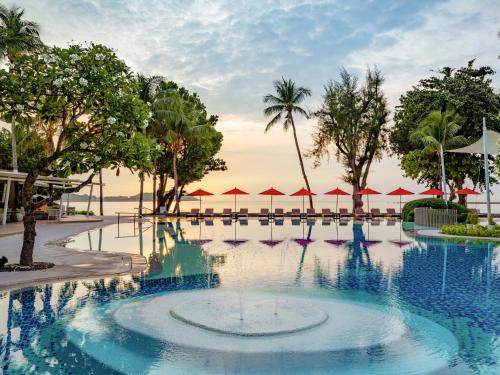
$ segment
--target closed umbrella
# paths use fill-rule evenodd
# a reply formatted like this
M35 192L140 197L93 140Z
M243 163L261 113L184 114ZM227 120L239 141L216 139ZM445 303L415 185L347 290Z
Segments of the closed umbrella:
M303 208L302 212L305 212L305 196L312 196L316 195L316 194L304 188L301 188L301 189L290 195L293 196L302 196L303 204Z
M335 212L338 213L338 205L339 195L345 196L350 195L350 194L338 188L336 188L332 190L325 193L325 195L336 195L336 208Z
M237 195L246 195L250 194L246 192L239 189L235 187L235 188L232 189L221 194L226 195L234 195L234 211L236 214L236 199Z
M198 189L188 194L189 196L198 197L199 197L200 212L201 214L201 210L202 198L204 196L211 196L214 194L202 189Z
M270 211L272 214L273 204L273 196L278 196L285 195L285 194L278 190L272 187L258 194L261 195L265 195L270 196Z
M386 194L388 195L395 196L399 196L400 214L401 216L402 214L402 198L401 198L404 194L405 196L409 195L413 195L414 193L408 190L407 190L400 187L399 188Z
M369 188L365 188L355 193L357 195L366 195L367 197L367 204L368 212L370 211L369 200L369 195L377 195L382 194L379 192Z

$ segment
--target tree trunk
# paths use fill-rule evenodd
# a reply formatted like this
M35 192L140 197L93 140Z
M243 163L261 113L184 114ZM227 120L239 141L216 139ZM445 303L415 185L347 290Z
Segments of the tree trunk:
M143 211L143 204L144 186L144 174L145 173L141 172L139 174L140 181L140 185L139 202L138 213L139 217L142 217Z
M160 176L158 189L156 193L157 195L157 205L156 209L159 214L161 207L165 206L166 200L165 192L166 188L167 179L166 174L160 172Z
M14 172L18 172L18 167L17 146L17 142L15 132L15 128L16 116L14 115L12 119L11 128L11 138L12 158L12 164L13 170Z
M297 137L296 130L292 114L289 112L288 114L290 118L292 126L293 134L297 152L298 154L301 170L306 186L306 188L310 191L311 191L308 179L306 174L302 157ZM309 196L310 209L311 208L313 208L313 201L312 196Z
M178 185L177 164L177 152L174 148L173 157L173 165L174 185L174 192L175 202L174 213L178 215L180 214L179 206L180 198L179 200L178 189Z
M102 169L100 169L99 172L99 187L100 195L99 199L100 209L100 216L102 216L104 215L103 210L103 184Z
M23 266L33 266L33 251L35 242L36 232L35 205L32 199L33 187L39 173L39 169L33 169L27 176L24 182L22 196L23 206L25 210L25 214L23 220L24 226L23 243L19 263Z

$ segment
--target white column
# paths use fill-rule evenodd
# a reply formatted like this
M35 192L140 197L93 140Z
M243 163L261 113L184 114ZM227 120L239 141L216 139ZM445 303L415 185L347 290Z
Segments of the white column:
M487 217L489 222L491 215L490 191L489 176L489 161L488 154L489 156L488 143L488 137L486 125L486 120L483 116L483 150L485 177L486 194L487 208Z
M94 187L93 183L91 183L89 199L88 198L88 203L86 216L88 217L89 215L90 208L91 202L93 191L93 185Z
M64 193L62 193L60 199L60 205L59 210L58 217L59 221L62 217L63 211L63 199ZM62 188L64 192L65 187L65 183L63 183Z
M4 206L3 210L2 224L5 225L7 221L7 213L9 206L10 193L11 183L11 178L9 177L7 181L6 188Z

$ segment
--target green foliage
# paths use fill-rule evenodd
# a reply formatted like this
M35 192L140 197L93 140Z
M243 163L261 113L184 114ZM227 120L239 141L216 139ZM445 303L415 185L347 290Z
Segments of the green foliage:
M457 220L461 223L465 222L469 211L467 208L459 204L452 202L448 202L448 206L443 198L424 198L422 199L418 199L407 202L403 207L402 214L403 221L412 222L414 221L414 209L418 207L428 207L436 209L443 209L448 208L457 210Z
M308 89L301 86L298 86L290 79L281 78L283 79L274 81L273 84L276 94L268 94L263 98L264 103L270 104L270 106L264 109L264 116L272 118L266 126L265 132L269 131L273 126L284 118L283 127L285 131L292 125L293 127L293 114L300 114L308 118L307 112L301 107L299 105L305 98L311 96L311 91Z
M146 125L149 111L147 107L136 94L136 84L128 68L115 54L112 50L101 45L91 44L87 46L72 45L67 48L55 47L40 54L22 55L15 59L8 71L0 70L0 111L3 118L8 119L15 115L18 120L18 126L27 128L47 139L47 129L58 135L55 149L45 159L39 154L40 166L59 176L96 171L102 168L124 166L130 168L140 166L147 169L152 169L151 155L147 150L154 145L140 135Z
M0 59L6 57L11 61L16 57L25 52L32 52L40 48L43 44L39 37L39 27L35 22L24 20L24 9L14 6L9 9L0 4Z
M488 219L488 225L495 225L495 222L492 216L489 216Z
M468 224L477 225L479 221L479 218L477 213L473 212L470 212L467 214L467 218L465 223Z
M389 112L384 94L381 88L384 80L380 70L367 71L365 84L361 86L358 82L358 78L344 70L341 70L341 81L331 82L326 85L322 105L315 115L318 119L318 126L313 136L314 144L309 156L314 157L316 166L320 164L321 157L329 157L331 148L345 167L344 181L353 185L354 191L362 190L366 185L370 167L373 161L380 158L386 146L387 124ZM354 194L352 199L359 199L357 205L361 204L360 196Z
M468 228L463 225L450 225L441 227L441 233L446 234L460 236L484 237L495 238L500 238L500 226L495 226L495 229L490 229L484 226L476 225L472 228Z
M455 70L448 67L441 69L438 74L422 80L415 86L400 98L400 104L397 108L393 119L395 123L390 135L391 151L401 159L401 166L405 175L429 186L437 186L438 177L436 172L438 168L436 157L432 157L429 150L421 151L426 146L416 142L409 142L411 135L431 111L443 112L452 107L460 118L461 128L455 135L465 137L468 143L474 142L482 136L482 117L486 116L489 129L500 130L500 120L498 116L500 112L500 97L493 88L491 78L494 72L489 66L475 68L471 60L467 66ZM449 185L452 190L462 187L465 178L470 178L474 184L484 189L484 174L480 157L472 155L447 153L445 157L445 166Z
M44 139L35 131L20 127L16 127L16 132L18 157L19 171L22 172L27 172L35 167L40 157L46 156L46 147ZM5 169L10 170L12 167L12 158L11 133L5 129L0 129L0 169Z
M74 213L74 215L87 215L87 211L85 210L76 210ZM95 215L94 211L90 210L88 213L89 216L95 216Z

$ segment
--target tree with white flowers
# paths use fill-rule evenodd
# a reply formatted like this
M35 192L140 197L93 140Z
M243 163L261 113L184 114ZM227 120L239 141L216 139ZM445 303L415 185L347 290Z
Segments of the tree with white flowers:
M67 176L72 174L89 173L88 179L80 186L62 191L57 194L77 191L85 184L91 182L94 174L103 168L134 168L145 170L152 168L151 155L155 148L153 142L142 134L149 115L149 109L137 95L136 81L126 64L118 58L112 50L102 45L90 44L86 46L72 45L67 48L46 49L39 54L21 55L13 60L9 70L0 70L0 116L5 117L15 116L19 121L19 126L24 126L41 133L46 138L48 145L46 155L40 157L34 167L29 170L23 186L22 199L25 212L24 220L24 236L20 259L20 265L33 267L33 254L36 232L35 209L40 203L33 202L32 195L35 182L40 175L50 175Z

